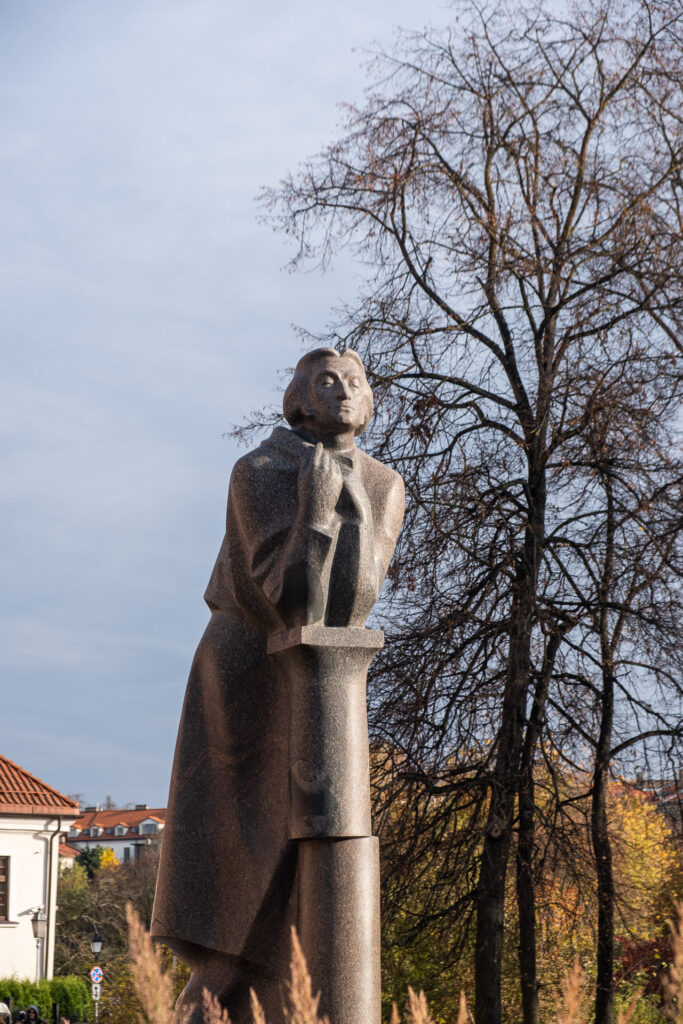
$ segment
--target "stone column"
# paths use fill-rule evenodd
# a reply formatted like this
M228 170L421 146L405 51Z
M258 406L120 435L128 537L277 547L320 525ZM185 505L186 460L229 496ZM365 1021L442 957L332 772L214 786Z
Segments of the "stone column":
M270 635L267 651L275 658L290 696L289 761L289 835L298 845L298 895L297 928L315 991L321 990L320 1013L329 1016L331 1024L381 1024L379 897L379 848L371 828L366 687L367 671L372 657L383 645L383 632L359 627L330 627L311 624Z

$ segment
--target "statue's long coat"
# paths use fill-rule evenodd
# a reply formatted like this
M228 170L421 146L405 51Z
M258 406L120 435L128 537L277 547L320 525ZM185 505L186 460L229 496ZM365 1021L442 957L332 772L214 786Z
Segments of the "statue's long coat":
M288 706L286 688L266 652L267 635L288 625L277 609L292 552L289 541L298 513L297 481L302 458L309 445L292 430L277 427L269 439L236 463L230 483L226 533L205 597L213 613L192 664L177 740L151 933L184 955L188 943L231 954L270 968L282 934L288 937L296 873L296 845L287 840L288 790L287 765ZM348 625L364 624L387 568L402 520L404 495L400 476L355 447L351 456L355 475L363 483L371 511L370 535L358 543L373 543L377 576L355 588L366 597L354 607ZM349 505L340 499L335 520L326 535L315 529L309 543L317 546L328 575Z

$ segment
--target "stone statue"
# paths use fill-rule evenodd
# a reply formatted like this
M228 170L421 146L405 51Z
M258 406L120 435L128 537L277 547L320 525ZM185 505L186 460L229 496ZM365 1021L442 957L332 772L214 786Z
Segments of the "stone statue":
M199 1002L204 985L219 997L235 1024L249 1021L249 987L255 988L271 1022L281 1020L281 983L286 974L292 923L298 928L316 989L322 988L321 1009L337 1024L374 1024L379 1021L379 958L377 839L371 838L365 681L369 660L382 644L382 632L363 628L389 565L403 517L404 491L401 476L357 448L353 439L365 431L374 401L357 353L323 348L302 357L284 396L284 414L292 429L278 427L259 447L236 462L230 482L225 536L205 596L212 613L191 668L177 741L151 933L165 942L192 967L192 977L179 1002L179 1011ZM359 1004L336 1021L341 1001ZM191 1024L204 1020L196 1008Z

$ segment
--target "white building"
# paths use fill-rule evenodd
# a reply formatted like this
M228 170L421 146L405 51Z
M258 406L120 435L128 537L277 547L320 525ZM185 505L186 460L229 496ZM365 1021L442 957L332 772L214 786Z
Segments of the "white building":
M32 980L52 977L53 971L56 911L56 897L60 836L69 829L78 815L78 804L0 754L0 977L14 976ZM45 939L36 943L32 921L41 911L45 918Z
M71 847L64 842L61 842L59 848L59 867L60 871L65 868L67 869L73 867L79 851Z
M164 828L166 808L148 808L147 804L137 804L134 809L101 809L97 807L86 807L83 813L71 824L66 841L69 846L80 851L85 848L110 847L119 863L126 863L137 858L144 847L151 844L155 838L160 836Z

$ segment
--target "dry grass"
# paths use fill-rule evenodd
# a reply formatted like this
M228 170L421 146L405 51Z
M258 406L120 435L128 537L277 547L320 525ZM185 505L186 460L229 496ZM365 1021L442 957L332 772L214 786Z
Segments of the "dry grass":
M471 1019L468 1009L466 998L464 992L460 991L459 1010L456 1024L467 1024Z
M255 992L252 988L250 991L250 998L253 1022L253 1024L266 1024L266 1020L264 1011Z
M556 1024L588 1024L592 1015L586 1010L587 996L585 975L577 959L574 963L572 970L565 976L562 985L563 1004L558 1011ZM617 1024L629 1024L635 1012L642 992L637 991L626 1008L620 1011L617 1016Z
M418 996L410 986L408 992L406 1024L435 1024L430 1014L425 995L421 990ZM472 1021L464 992L460 992L459 1011L455 1024L468 1024ZM401 1024L401 1018L395 1001L392 1005L392 1012L389 1024Z
M147 931L129 902L126 906L126 915L129 933L130 967L135 989L149 1024L169 1024L172 1018L174 1001L173 983L170 975L163 972L160 955L155 949Z
M664 982L664 1005L666 1019L677 1024L682 1024L683 1020L683 902L677 905L677 920L669 923L672 946L672 962Z
M409 986L408 991L407 1018L407 1024L435 1024L431 1016L430 1016L425 995L422 990L418 994Z
M202 996L202 1006L205 1024L231 1024L229 1015L227 1010L222 1007L217 997L204 988Z
M148 1024L171 1024L174 1013L174 995L171 977L162 971L160 955L156 951L146 930L129 903L126 909L129 932L131 971L135 988ZM292 929L292 953L289 978L286 984L286 1001L283 1011L286 1024L331 1024L326 1016L319 1017L320 992L313 994L313 986L295 929ZM670 923L673 957L669 970L663 981L665 1017L673 1024L683 1024L683 903L677 906L677 921ZM563 1002L557 1013L556 1024L589 1024L590 1016L586 1008L586 978L577 960L571 972L566 975L562 987ZM406 1010L406 1024L434 1024L424 993L409 988ZM202 1007L205 1024L231 1024L228 1012L220 1004L217 998L204 989ZM617 1024L629 1024L636 1012L641 993L637 991L628 1006L618 1014ZM251 1007L253 1024L267 1024L264 1012L256 993L251 990ZM464 996L461 992L456 1024L468 1024L472 1019ZM389 1024L402 1024L398 1008L394 1002Z
M563 978L562 987L563 1004L557 1015L557 1024L580 1024L582 1012L584 976L578 960L575 960L572 970Z
M292 955L290 963L290 977L286 986L288 1002L283 1008L286 1024L330 1024L327 1016L319 1018L318 1011L320 992L313 996L312 983L308 971L305 957L301 948L295 928L292 928L291 934L292 942Z

